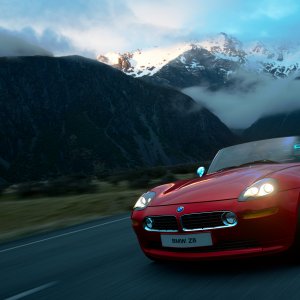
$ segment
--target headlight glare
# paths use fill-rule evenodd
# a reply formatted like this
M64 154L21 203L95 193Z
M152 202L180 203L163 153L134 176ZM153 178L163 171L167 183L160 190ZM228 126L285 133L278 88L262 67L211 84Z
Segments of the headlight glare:
M256 182L249 187L241 193L238 200L241 201L245 201L272 194L276 192L277 190L277 183L275 179L270 178L266 178Z
M268 183L264 184L262 187L264 192L268 194L273 192L274 190L274 186L272 184Z
M142 210L148 206L151 200L155 197L156 193L154 192L147 192L140 197L136 203L133 208L135 210Z
M256 187L251 187L245 191L244 196L247 197L252 197L256 196L259 192L259 189Z

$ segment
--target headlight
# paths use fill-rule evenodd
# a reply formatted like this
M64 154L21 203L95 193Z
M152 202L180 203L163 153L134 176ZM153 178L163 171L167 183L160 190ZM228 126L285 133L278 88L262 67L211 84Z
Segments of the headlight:
M151 200L155 197L156 193L154 192L147 192L140 197L136 203L133 208L135 210L142 210L147 207Z
M255 199L259 197L260 197L276 193L278 188L277 189L278 186L276 180L271 178L266 178L256 182L250 186L245 190L242 192L238 199L240 201L245 201Z

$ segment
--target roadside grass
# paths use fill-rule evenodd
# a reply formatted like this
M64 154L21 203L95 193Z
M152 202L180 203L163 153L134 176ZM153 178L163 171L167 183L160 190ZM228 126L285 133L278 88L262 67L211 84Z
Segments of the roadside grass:
M129 211L134 202L142 191L129 191L111 192L55 197L47 197L35 199L28 199L20 201L5 201L5 199L1 199L0 206L0 241L22 236L35 232L40 232L63 227L95 219L100 217L114 214Z
M139 181L140 177L129 180L124 180L124 176L119 176L119 180L112 180L109 177L104 180L93 179L93 191L76 194L69 194L69 190L65 195L56 195L46 196L42 194L29 194L24 197L15 190L11 190L8 192L3 192L0 197L0 242L4 242L29 235L35 233L48 231L97 219L102 217L130 211L140 195L152 187L164 183L169 179L172 181L180 179L186 179L195 177L193 173L180 173L176 174L168 173L161 177ZM134 186L133 182L137 183Z

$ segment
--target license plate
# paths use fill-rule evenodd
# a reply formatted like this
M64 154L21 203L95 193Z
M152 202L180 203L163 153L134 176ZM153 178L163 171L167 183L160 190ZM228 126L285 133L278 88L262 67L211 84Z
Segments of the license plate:
M213 245L211 235L212 234L208 232L206 233L193 234L179 235L168 235L162 234L161 237L161 242L163 247L185 248L196 247L209 246Z

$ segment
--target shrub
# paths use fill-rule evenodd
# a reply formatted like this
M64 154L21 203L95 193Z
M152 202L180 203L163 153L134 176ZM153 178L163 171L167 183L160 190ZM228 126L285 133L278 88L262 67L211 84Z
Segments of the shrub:
M43 194L44 190L43 183L37 182L26 182L28 183L23 183L16 186L16 192L19 197L23 198L27 198L40 196Z
M5 183L0 183L0 197L9 185Z
M170 171L171 169L173 173L180 174L185 174L192 173L196 172L196 170L199 166L201 164L187 164L183 165L178 165L171 167L170 166Z
M164 184L173 182L177 180L173 173L168 172L165 176L160 179L159 184Z
M92 182L91 178L79 175L71 176L64 176L51 181L47 182L47 184L44 191L45 195L50 196L62 195L69 194L75 194L92 193L96 191L97 190L97 186Z
M149 187L149 184L150 180L148 176L146 175L144 175L140 177L133 180L130 180L129 183L129 187L132 188L145 188Z
M124 180L126 180L124 175L120 174L122 175L118 174L114 174L116 175L112 175L107 178L108 182L109 182L115 185L118 185L118 183Z
M166 175L167 174L167 170L166 167L155 167L157 168L152 168L150 169L146 172L151 179L155 179L160 178Z
M93 183L91 178L82 176L65 176L52 180L45 181L39 182L29 182L20 184L16 186L16 194L21 198L27 198L45 196L54 196L75 194L92 193L97 190L97 186Z

